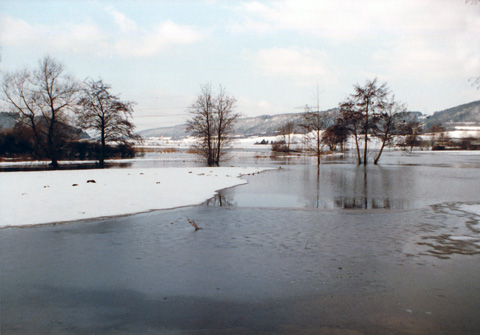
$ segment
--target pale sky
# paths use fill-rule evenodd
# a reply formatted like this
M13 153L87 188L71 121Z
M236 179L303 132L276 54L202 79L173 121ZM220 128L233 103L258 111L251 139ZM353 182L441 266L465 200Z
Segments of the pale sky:
M238 111L245 116L299 112L304 104L315 105L318 85L321 110L335 107L353 91L353 86L377 77L380 82L387 82L397 99L407 104L408 109L430 114L434 112L480 99L480 90L472 85L472 78L480 76L480 3L462 0L289 0L267 1L191 0L159 1L149 0L85 1L63 0L42 1L24 0L2 0L0 4L0 67L2 72L36 67L40 59L48 55L63 63L68 73L81 80L101 78L112 86L112 92L120 95L122 99L136 101L135 120L138 130L181 124L188 118L188 106L192 104L202 84L223 85L229 93L238 99Z

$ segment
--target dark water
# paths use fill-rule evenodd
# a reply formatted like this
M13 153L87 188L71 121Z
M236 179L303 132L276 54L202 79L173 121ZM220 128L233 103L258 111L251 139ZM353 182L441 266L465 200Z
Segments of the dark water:
M382 166L357 167L340 158L333 158L318 171L306 158L256 158L251 155L239 158L234 164L279 166L283 169L246 177L250 184L222 191L205 205L118 218L27 228L0 229L1 279L1 334L478 334L480 330L480 216L477 209L480 202L480 156L438 155L405 155L393 153L386 155ZM194 219L202 229L196 232L186 219Z

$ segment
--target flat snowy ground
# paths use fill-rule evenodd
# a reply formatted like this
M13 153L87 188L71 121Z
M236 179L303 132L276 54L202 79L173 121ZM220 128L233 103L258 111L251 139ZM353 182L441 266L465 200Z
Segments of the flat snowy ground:
M0 227L20 226L69 221L127 214L199 204L214 196L217 190L247 183L238 177L242 175L262 172L263 168L248 168L220 167L218 168L167 168L133 169L77 170L28 172L12 172L0 174Z

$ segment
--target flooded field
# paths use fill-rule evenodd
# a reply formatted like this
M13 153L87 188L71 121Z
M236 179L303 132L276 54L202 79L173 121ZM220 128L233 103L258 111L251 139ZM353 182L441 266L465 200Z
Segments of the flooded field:
M204 205L124 217L56 225L0 230L1 274L1 334L479 334L480 325L480 155L453 153L404 153L386 153L379 166L358 167L342 157L326 159L319 169L306 157L271 157L265 154L238 153L229 164L272 166L281 168L247 177L249 184L222 191ZM169 163L148 160L133 163L134 167L191 164L198 163L171 158ZM202 229L195 232L187 219L194 219Z

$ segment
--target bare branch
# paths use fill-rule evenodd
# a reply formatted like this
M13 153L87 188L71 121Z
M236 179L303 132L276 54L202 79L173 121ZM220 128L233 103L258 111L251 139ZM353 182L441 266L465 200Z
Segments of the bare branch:
M196 223L194 219L191 219L187 217L188 222L195 228L195 232L201 229Z

